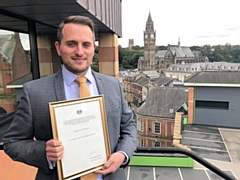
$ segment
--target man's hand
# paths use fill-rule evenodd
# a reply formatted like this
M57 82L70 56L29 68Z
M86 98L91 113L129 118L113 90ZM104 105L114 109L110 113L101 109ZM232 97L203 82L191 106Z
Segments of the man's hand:
M51 139L52 140L47 141L46 144L46 154L49 160L53 162L55 162L62 159L63 158L64 148L61 141L59 141Z
M93 173L96 173L104 175L111 173L113 173L121 166L125 159L125 155L124 154L120 152L115 152L117 153L113 153L108 160L103 166L101 170L98 170Z

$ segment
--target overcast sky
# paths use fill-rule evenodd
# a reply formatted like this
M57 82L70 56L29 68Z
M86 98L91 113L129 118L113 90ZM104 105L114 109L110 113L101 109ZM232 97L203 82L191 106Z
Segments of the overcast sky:
M168 44L177 45L179 36L182 47L183 46L192 46L197 45L201 46L206 44L213 45L217 45L219 44L224 45L228 43L232 45L240 44L240 21L239 19L240 15L239 0L203 0L199 1L195 0L122 0L122 38L119 38L119 44L127 48L129 39L134 39L134 45L143 46L143 32L144 32L149 13L151 13L152 19L154 23L154 28L156 32L156 46L167 46ZM28 37L21 35L23 46L28 49L29 44Z
M199 1L195 0L163 0L165 1L157 0L122 0L122 38L119 39L119 44L127 48L129 39L134 39L134 45L143 46L143 33L145 29L147 19L150 11L154 24L154 28L156 31L156 45L160 46L161 45L167 46L168 44L175 45L178 43L178 37L180 37L181 46L190 46L197 45L201 46L207 44L214 45L230 43L232 45L240 44L240 23L239 16L240 18L239 0L203 0Z

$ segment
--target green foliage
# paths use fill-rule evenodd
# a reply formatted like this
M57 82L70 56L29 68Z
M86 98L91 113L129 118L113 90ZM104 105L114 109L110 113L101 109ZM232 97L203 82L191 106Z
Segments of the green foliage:
M99 63L98 50L98 46L97 46L94 53L93 59L92 62L93 60L91 67L94 71L99 72Z
M96 53L94 53L93 60L93 62L98 62L99 60L98 54Z
M203 55L208 57L209 61L212 62L222 62L220 61L229 62L240 63L240 45L236 45L232 46L231 45L227 43L228 44L222 45L211 46L209 45L204 45L201 49Z
M24 50L27 58L30 62L31 59L30 52L30 50Z
M167 46L156 46L156 51L161 50L167 50Z
M118 47L119 60L119 64L122 64L122 60L124 55L124 50L120 44Z
M132 50L143 50L144 48L145 47L141 47L137 45L138 46L134 46L133 45Z
M138 50L134 50L128 51L130 50L125 50L123 55L122 57L122 61L121 65L123 69L133 69L137 68L137 65L139 57L144 56L144 52L143 48L139 48L137 47Z
M201 51L203 56L207 56L210 62L227 62L240 63L240 45L235 45L233 46L229 44L224 44L226 45L218 45L212 46L208 45L200 46L193 46L189 48L193 51ZM129 69L136 69L139 57L144 57L144 47L137 46L133 46L131 51L127 48L122 48L121 44L118 46L119 64L119 68L120 70ZM99 71L98 68L98 60L99 62L98 55L98 47L96 47L95 52L93 59L93 64L92 66L95 71ZM166 50L168 46L156 46L156 51L161 50ZM28 53L30 52L25 52Z
M99 72L99 65L97 64L92 64L91 67L94 71Z

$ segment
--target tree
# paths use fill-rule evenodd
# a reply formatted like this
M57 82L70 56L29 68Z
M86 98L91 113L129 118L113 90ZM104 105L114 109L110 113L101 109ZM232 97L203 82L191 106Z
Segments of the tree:
M137 67L137 65L139 57L143 56L144 54L144 50L142 49L139 50L125 51L123 58L122 65L123 68L128 69L136 69Z

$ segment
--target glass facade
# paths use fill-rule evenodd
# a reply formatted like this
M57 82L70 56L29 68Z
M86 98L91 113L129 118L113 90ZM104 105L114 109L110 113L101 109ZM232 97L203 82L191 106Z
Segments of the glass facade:
M33 31L32 34L37 36L30 36L28 32L22 33L23 32L4 30L6 29L0 29L0 98L0 116L13 112L16 110L18 103L22 95L22 85L28 81L46 76L54 73L59 70L61 65L61 61L57 54L55 49L54 44L56 37L56 33L48 34L43 34L45 27L37 23L36 26L37 27L36 31L28 27L24 28ZM25 23L25 26L29 26L27 22ZM53 32L56 31L53 27Z

